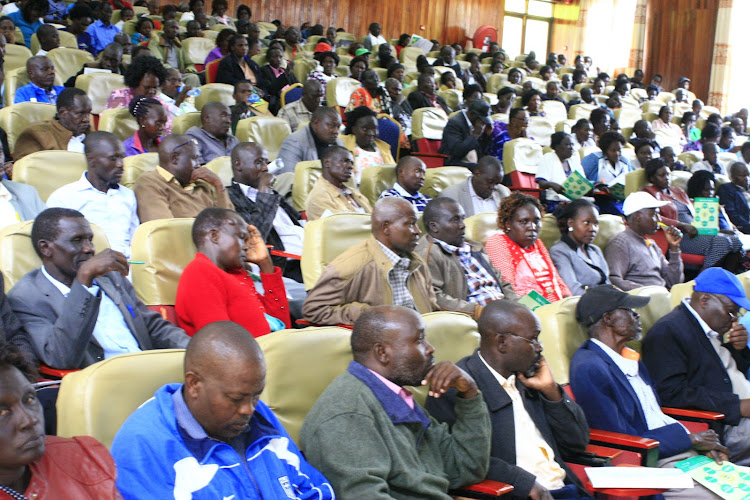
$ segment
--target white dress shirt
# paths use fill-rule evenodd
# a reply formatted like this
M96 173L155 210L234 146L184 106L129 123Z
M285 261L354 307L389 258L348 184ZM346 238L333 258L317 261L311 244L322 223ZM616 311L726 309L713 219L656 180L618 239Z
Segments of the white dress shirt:
M105 193L95 188L87 179L87 172L84 172L79 180L61 187L52 193L47 201L47 207L63 207L81 211L88 221L100 227L105 232L111 247L129 257L132 237L140 223L137 213L137 205L135 196L132 190L121 185L117 189L111 188Z
M104 359L117 355L142 351L128 327L118 306L101 289L101 299L99 307L99 311L93 332L93 336L104 351ZM69 287L52 277L46 270L43 265L41 269L44 276L66 297L71 291ZM101 288L94 283L91 287L84 287L95 297Z
M639 366L638 361L627 359L619 354L603 343L596 339L591 340L604 351L615 363L619 369L623 372L635 393L641 405L649 430L655 429L679 422L664 414L661 409L652 388L642 379L639 373Z
M565 472L555 460L554 452L546 441L526 410L521 395L516 386L516 376L512 375L506 379L489 365L479 353L481 360L503 388L512 401L516 448L516 465L526 471L536 476L536 481L549 490L556 490L564 487Z
M474 214L480 214L484 213L497 212L499 207L492 195L486 199L482 198L474 192L471 177L467 180L470 196L474 209Z
M273 222L274 229L281 239L284 245L284 251L292 254L301 255L302 251L304 236L304 228L296 225L283 208L279 206L275 215ZM246 197L254 202L257 200L258 190L248 185L237 183Z
M84 153L84 146L83 142L86 137L85 133L77 136L72 136L67 145L67 150L73 152Z

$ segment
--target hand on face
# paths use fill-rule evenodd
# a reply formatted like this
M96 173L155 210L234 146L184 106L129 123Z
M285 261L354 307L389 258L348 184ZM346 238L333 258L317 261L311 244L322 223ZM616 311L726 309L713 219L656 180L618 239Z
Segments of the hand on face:
M190 182L192 183L198 180L202 180L216 187L219 191L223 190L223 184L219 176L204 166L197 168L192 170Z
M125 255L112 249L106 249L98 254L86 260L80 267L77 272L76 279L85 286L90 287L94 279L107 273L113 271L119 272L123 277L127 277L129 270L129 266Z
M427 373L422 381L422 385L429 385L429 395L438 398L444 394L449 388L456 388L461 398L472 398L477 395L478 391L476 383L470 375L457 366L452 363L447 361L443 361L433 366Z
M269 274L273 272L273 266L265 242L256 227L252 225L247 225L247 250L245 253L246 262L258 265L262 273Z
M532 377L526 377L523 373L518 373L517 377L522 384L529 388L543 393L547 399L553 400L557 400L561 399L562 395L558 386L555 381L546 359L541 357L536 366L536 371Z
M748 332L745 327L741 324L735 321L730 329L726 335L726 342L731 343L734 349L740 351L747 347L748 343Z

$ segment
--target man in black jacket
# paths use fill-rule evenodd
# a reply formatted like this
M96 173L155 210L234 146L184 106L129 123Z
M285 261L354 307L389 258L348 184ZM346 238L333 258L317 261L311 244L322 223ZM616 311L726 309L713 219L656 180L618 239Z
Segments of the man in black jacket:
M470 101L466 110L462 110L450 119L443 131L443 135L439 153L451 156L445 164L449 165L460 165L465 166L473 170L479 159L484 156L490 143L493 123L490 117L490 105L481 98Z
M433 74L425 72L419 75L417 83L417 90L410 93L407 99L413 110L425 107L434 107L442 109L448 115L450 111L444 99L435 93L437 88Z
M515 486L510 497L521 499L531 498L538 499L561 498L587 498L579 481L564 463L564 458L584 452L589 440L588 426L582 409L570 399L555 381L542 353L538 337L541 329L539 319L525 306L506 300L498 300L486 305L479 319L480 347L474 354L459 361L457 365L474 378L487 404L492 425L490 466L487 479L504 482ZM425 407L431 415L440 421L451 423L455 420L453 405L457 394L450 390L445 396L438 398L428 397Z
M261 71L259 65L248 56L248 46L247 39L241 34L231 36L228 43L229 54L220 61L216 81L219 83L234 85L239 81L248 79L244 70L249 69L254 75L256 79L254 86L266 91L266 82L262 80Z

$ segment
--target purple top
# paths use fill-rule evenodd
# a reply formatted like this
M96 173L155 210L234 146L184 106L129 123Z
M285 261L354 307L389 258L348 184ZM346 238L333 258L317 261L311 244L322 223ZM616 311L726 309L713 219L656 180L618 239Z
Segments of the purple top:
M125 152L125 157L137 155L150 152L145 150L142 145L137 130L134 135L130 137L123 141L123 145ZM161 143L161 138L156 141Z
M224 57L224 55L222 55L220 47L215 47L214 49L210 51L205 60L204 65L206 65L213 61L217 59L220 59Z

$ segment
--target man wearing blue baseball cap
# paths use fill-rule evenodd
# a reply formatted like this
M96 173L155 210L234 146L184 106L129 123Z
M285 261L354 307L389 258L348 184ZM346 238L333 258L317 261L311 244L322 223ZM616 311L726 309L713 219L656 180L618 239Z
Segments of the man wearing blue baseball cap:
M741 309L750 310L750 302L739 279L728 271L714 267L703 271L696 279L693 293L671 312L654 324L643 342L643 359L654 382L659 396L664 406L714 411L724 414L723 442L731 452L730 461L741 465L750 465L750 383L744 375L750 366L750 350L748 346L748 332L739 321Z

